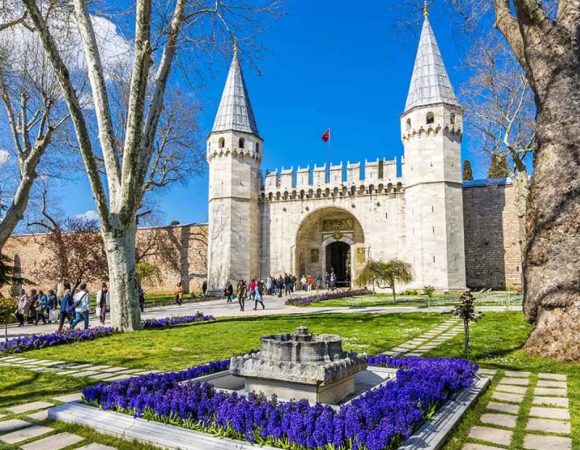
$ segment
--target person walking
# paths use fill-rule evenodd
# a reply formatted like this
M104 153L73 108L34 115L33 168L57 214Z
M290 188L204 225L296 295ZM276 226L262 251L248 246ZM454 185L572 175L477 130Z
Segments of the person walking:
M262 307L262 309L266 309L263 301L264 287L264 283L260 281L257 285L256 288L254 297L255 305L254 310L257 310L257 306L259 302L260 303Z
M202 295L205 297L207 293L208 285L206 280L204 280L202 284Z
M138 297L139 305L141 312L144 312L145 296L145 295L144 291L140 282L138 284Z
M229 303L233 302L233 298L235 297L232 283L228 281L227 284L227 285L224 291L224 295L226 298L228 303Z
M99 308L99 319L101 324L103 325L105 324L107 311L109 307L109 293L108 288L106 283L102 283L101 291L100 289L96 295L96 304Z
M71 313L73 309L73 305L74 301L70 289L65 289L62 297L60 302L59 325L57 332L62 332L64 324L64 320L68 319L70 325L74 321Z
M36 309L38 301L38 297L36 289L31 289L30 294L28 297L27 320L28 325L29 324L33 324L35 320L36 316Z
M292 279L290 275L286 274L284 278L284 294L286 295L290 295L292 292Z
M35 326L37 326L39 322L42 318L43 324L47 325L47 318L49 310L48 305L48 298L46 294L40 289L38 296L38 300L37 305L35 309Z
M283 294L284 286L284 278L280 275L277 281L278 297L281 298Z
M245 300L247 296L247 288L246 284L244 280L240 280L237 285L236 294L240 306L240 310L244 312L245 304Z
M86 283L81 283L78 291L74 295L74 300L73 304L75 308L75 318L71 324L70 323L70 328L73 329L82 321L84 321L84 328L85 330L89 328L89 324L90 302L89 294L86 288Z
M25 317L29 316L28 315L29 299L24 289L20 289L20 294L17 299L17 304L16 317L19 323L18 327L22 327L24 324Z
M175 300L177 305L182 305L183 301L183 297L184 293L182 283L178 281L177 286L174 296L175 296Z
M249 298L250 301L253 301L255 297L255 292L257 288L258 284L254 277L252 278L248 286Z

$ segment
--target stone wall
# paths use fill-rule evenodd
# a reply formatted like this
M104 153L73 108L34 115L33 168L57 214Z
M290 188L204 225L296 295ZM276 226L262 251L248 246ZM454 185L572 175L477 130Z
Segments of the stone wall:
M191 224L166 227L139 228L137 238L140 253L147 255L142 259L157 265L160 276L143 285L146 293L172 294L175 290L177 283L181 281L186 291L197 292L201 290L201 286L207 275L207 224ZM55 287L59 280L41 279L42 267L48 259L55 257L45 244L47 236L42 234L34 235L30 234L10 237L3 251L13 261L13 265L19 270L19 275L35 283L37 289L47 289ZM12 295L11 286L4 286L0 291L2 295ZM100 284L97 280L90 285L89 289L93 292L99 288Z
M511 183L501 180L486 180L486 182L466 182L463 193L467 287L473 288L486 288L503 289L521 286L521 260L518 239L518 221L515 203L515 190Z

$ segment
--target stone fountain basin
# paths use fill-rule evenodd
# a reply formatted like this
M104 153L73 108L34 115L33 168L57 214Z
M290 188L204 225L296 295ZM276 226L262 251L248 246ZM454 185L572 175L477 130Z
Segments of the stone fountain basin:
M290 383L286 382L287 388L285 390L283 385L276 384L272 386L272 390L268 390L264 384L264 380L259 380L259 389L252 389L252 380L238 377L233 375L228 370L184 381L181 383L196 382L206 382L211 384L218 390L231 393L235 392L241 395L246 395L251 391L262 392L268 396L275 394L280 401L299 400L303 398L307 400L312 404L317 403L316 394L316 386L297 383ZM330 402L320 401L320 403L327 404L336 408L348 403L359 396L370 390L378 387L387 382L396 378L396 369L372 366L368 366L367 369L359 372L350 377L354 383L354 392L347 397L338 402ZM304 395L300 398L295 397L296 390L302 391ZM333 398L332 392L326 392L324 398ZM342 386L331 385L330 388L340 390Z

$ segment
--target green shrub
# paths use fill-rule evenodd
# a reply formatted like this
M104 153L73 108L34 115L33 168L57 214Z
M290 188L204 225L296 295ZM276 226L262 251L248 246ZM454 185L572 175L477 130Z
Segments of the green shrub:
M8 339L7 330L7 324L13 322L15 318L15 312L17 308L17 300L12 298L0 298L0 324L4 324L5 330L5 338Z
M419 293L417 289L405 289L401 294L401 295L406 296L415 296L419 295Z

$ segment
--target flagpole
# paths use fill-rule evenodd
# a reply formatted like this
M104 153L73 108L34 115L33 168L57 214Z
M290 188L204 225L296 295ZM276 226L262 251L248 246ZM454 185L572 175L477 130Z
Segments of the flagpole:
M331 143L332 137L331 128L328 129L329 133L329 138L327 142L328 148L328 171L327 169L328 176L328 180L326 181L330 181L330 176L331 158L332 158L331 153Z

